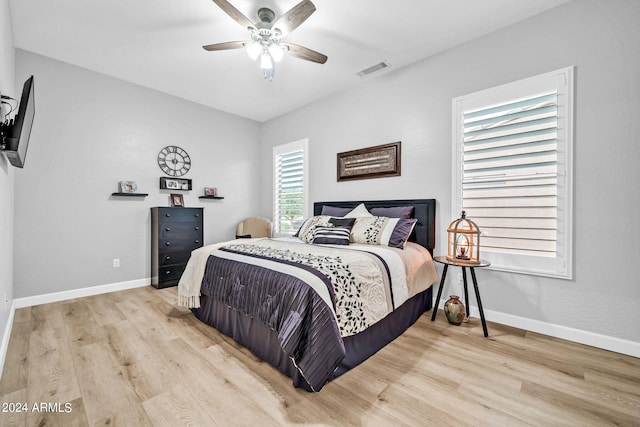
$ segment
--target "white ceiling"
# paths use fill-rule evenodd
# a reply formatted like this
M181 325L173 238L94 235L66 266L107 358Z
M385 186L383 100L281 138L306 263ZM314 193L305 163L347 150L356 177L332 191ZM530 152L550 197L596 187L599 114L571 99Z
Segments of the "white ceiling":
M314 0L317 11L284 40L310 48L328 56L328 61L322 65L290 57L277 64L275 78L271 82L264 80L257 64L242 50L207 52L201 48L205 44L248 39L248 33L210 0L9 0L15 47L33 52L261 122L283 114L332 94L359 85L362 80L356 73L382 61L388 61L394 70L521 20L568 1L564 0ZM232 4L251 20L258 20L256 13L259 7L270 7L276 14L276 19L300 0L229 0Z

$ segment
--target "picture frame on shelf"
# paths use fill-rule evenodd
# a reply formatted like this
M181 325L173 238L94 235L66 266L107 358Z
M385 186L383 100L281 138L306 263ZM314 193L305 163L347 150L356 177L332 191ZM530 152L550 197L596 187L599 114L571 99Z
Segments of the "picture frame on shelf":
M217 187L204 187L204 195L200 196L199 195L199 199L210 200L221 200L225 198L219 195Z
M137 190L137 183L134 181L120 181L119 184L120 192L123 193L135 193Z
M160 189L167 189L172 190L187 191L192 190L192 179L177 178L165 177L160 177Z
M174 207L184 207L184 199L182 194L172 194L174 193L170 194L171 206Z

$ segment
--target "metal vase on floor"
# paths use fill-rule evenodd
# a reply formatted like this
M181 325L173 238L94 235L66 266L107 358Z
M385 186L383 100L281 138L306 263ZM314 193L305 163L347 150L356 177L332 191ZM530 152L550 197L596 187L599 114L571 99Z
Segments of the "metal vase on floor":
M444 305L444 311L449 322L451 324L458 326L464 321L466 312L464 304L459 300L459 296L451 295L449 300L446 301Z

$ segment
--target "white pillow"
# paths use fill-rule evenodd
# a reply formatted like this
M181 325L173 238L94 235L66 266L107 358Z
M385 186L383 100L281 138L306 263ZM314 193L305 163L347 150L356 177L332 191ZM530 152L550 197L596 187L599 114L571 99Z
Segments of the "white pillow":
M362 203L359 205L350 212L348 214L344 215L344 218L350 218L369 217L373 217L373 216L367 209L364 204L365 203Z

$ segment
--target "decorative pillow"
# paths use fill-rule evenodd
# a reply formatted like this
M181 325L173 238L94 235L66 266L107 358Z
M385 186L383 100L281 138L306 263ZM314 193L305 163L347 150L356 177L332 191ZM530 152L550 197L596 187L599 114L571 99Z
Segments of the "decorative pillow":
M298 231L294 236L299 238L306 243L312 243L314 236L314 231L317 226L326 227L331 226L329 222L331 216L321 215L311 217L305 220Z
M351 242L356 243L374 245L383 245L403 249L405 244L414 229L417 219L392 218L372 216L373 217L365 217L357 218L351 232Z
M352 209L350 208L344 208L331 206L327 205L323 205L321 213L321 215L326 215L336 217L342 217L352 211Z
M343 216L346 218L350 218L369 217L373 217L373 216L367 209L364 204L365 203L362 203L348 213Z
M401 206L399 207L384 207L372 208L370 211L371 214L375 216L380 216L394 218L403 218L408 219L412 218L414 210L414 206Z
M399 248L403 249L411 234L417 222L417 219L410 219L400 218L394 227L388 242L388 246L393 247Z
M329 223L336 227L341 227L348 228L350 231L353 226L356 220L356 218L330 218Z
M312 243L317 244L349 245L350 228L340 227L333 227L335 226L328 227L316 226L314 230L314 237Z

